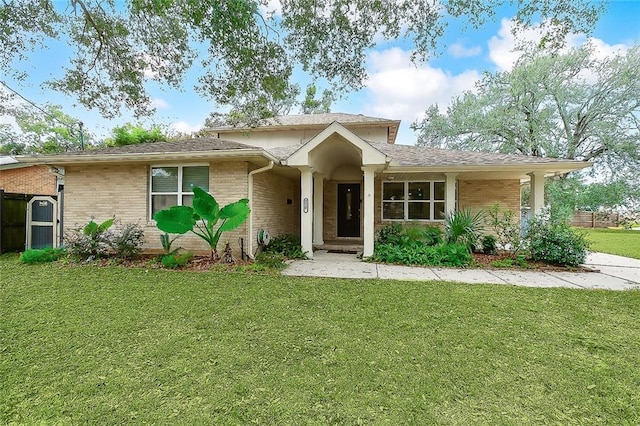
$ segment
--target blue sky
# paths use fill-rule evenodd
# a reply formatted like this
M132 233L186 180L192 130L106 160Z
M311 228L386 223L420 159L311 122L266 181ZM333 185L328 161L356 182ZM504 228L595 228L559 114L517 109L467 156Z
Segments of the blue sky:
M403 120L397 143L414 144L415 137L409 126L430 105L436 103L444 109L452 97L472 88L484 71L508 70L518 56L512 50L515 42L509 31L513 10L505 8L498 11L496 19L479 30L460 32L460 23L451 24L442 41L439 54L427 62L415 65L410 62L410 45L393 42L379 46L368 54L367 65L369 78L364 89L347 94L333 104L332 111L354 113ZM25 83L13 82L5 76L0 77L36 104L50 103L62 105L66 113L83 121L90 132L99 136L106 136L113 127L136 120L128 114L113 120L104 120L98 113L76 106L73 99L40 87L41 81L60 75L70 52L62 43L53 42L47 50L31 56L32 61L25 65L29 71L29 80ZM153 83L149 85L151 96L158 113L146 123L154 122L168 125L177 130L188 132L198 130L211 111L225 111L195 92L193 87L199 72L196 65L187 76L182 91L167 89ZM640 40L640 0L615 0L610 2L606 12L601 18L592 36L603 55L621 51ZM583 35L572 35L569 45L578 45L587 40ZM523 34L528 39L535 40L537 36L535 29ZM310 80L298 73L303 89Z

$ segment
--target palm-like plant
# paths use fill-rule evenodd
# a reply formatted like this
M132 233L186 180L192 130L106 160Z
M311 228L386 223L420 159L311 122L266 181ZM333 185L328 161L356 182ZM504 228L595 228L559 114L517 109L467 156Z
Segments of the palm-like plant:
M445 222L445 238L447 243L456 244L464 244L471 253L477 244L485 225L485 213L481 210L474 215L470 209L466 208L455 212L447 216Z

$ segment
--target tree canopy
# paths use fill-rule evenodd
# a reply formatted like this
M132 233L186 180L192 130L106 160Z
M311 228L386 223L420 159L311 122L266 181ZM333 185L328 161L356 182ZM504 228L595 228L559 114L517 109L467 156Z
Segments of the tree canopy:
M81 146L79 120L63 112L61 107L56 105L47 105L41 110L36 110L24 105L11 108L11 114L15 119L20 132L16 132L11 125L6 124L0 125L0 154L11 155L16 155L28 153L55 153L80 150ZM90 141L91 135L87 133L82 134L84 141Z
M418 133L418 143L432 146L551 157L591 161L595 162L595 172L604 173L608 178L637 175L640 165L640 48L636 45L623 54L596 60L591 46L585 45L563 53L550 53L539 49L531 50L522 57L511 71L485 75L478 85L476 91L469 91L454 99L444 114L434 105L429 108L424 119L413 124Z
M434 53L450 19L464 19L468 26L478 27L495 18L495 9L504 4L516 6L516 31L540 21L545 32L544 42L548 46L558 45L568 32L590 32L604 6L599 2L540 0L445 0L441 1L413 0L333 0L328 2L312 0L281 0L279 11L269 11L270 0L213 0L209 1L175 0L132 0L122 3L111 0L24 0L0 2L0 70L13 78L27 78L24 66L36 52L55 42L69 45L74 51L61 75L55 75L46 85L71 96L87 108L99 110L105 118L116 117L124 107L139 116L151 113L150 100L145 83L154 81L180 88L187 71L199 64L201 73L197 90L217 103L241 109L252 117L259 116L291 98L295 88L292 82L294 63L314 78L326 79L335 90L360 89L366 79L365 62L367 50L384 40L409 39L415 47L414 60L424 60Z
M124 124L126 125L115 127L112 131L112 135L104 141L107 146L122 146L155 142L163 142L168 140L168 137L160 126L154 126L149 129L147 129L140 125L134 125L130 123Z

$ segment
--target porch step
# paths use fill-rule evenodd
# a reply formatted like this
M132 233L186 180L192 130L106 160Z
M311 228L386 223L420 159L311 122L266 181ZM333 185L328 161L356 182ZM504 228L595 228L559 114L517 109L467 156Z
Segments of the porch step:
M355 254L363 252L363 244L361 240L348 240L346 241L325 241L325 243L320 245L314 245L314 250L324 250L331 253L346 253Z

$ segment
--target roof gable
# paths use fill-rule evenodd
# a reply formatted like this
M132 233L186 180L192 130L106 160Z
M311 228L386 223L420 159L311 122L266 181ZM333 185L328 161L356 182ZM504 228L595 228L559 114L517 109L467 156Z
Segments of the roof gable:
M361 153L362 165L383 165L387 163L387 156L367 142L337 122L333 122L321 132L291 154L285 161L288 166L297 167L310 165L310 155L312 151L319 147L333 136L337 135L342 138L345 142L350 144Z

